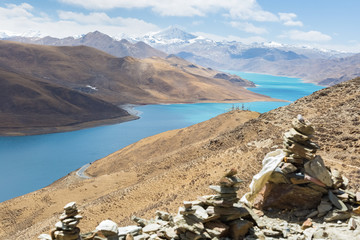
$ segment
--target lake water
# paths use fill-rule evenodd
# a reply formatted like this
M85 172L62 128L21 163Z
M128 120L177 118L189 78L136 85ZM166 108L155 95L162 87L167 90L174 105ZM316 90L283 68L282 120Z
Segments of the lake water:
M141 118L134 121L106 126L97 127L70 132L20 137L0 137L0 164L1 168L0 181L0 202L19 196L44 187L56 180L88 163L92 162L143 138L172 129L182 128L209 119L227 111L233 106L242 107L242 103L236 104L212 103L192 104L149 105L135 107ZM300 79L259 74L228 71L255 82L259 86L255 88L249 88L249 90L276 98L292 101L323 88L312 84L303 83ZM266 112L272 109L289 104L285 102L253 102L244 104L245 108L253 111Z

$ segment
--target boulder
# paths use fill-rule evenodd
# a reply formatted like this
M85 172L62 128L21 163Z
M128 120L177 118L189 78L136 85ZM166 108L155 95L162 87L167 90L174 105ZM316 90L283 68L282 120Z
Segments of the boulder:
M313 189L308 187L304 187L292 184L277 184L267 183L264 192L261 206L257 206L265 209L269 208L284 209L313 209L317 207L321 201L322 193Z
M110 236L118 235L118 225L114 222L110 220L103 220L96 228L96 230L101 232L103 235L107 237Z
M147 226L143 227L142 232L145 233L152 233L158 231L161 227L161 225L153 223L154 224L145 225Z

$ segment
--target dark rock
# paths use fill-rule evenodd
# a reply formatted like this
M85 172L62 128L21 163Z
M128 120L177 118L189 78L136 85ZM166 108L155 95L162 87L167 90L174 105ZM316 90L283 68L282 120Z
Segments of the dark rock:
M247 234L249 230L253 225L253 223L249 221L245 220L236 220L229 223L230 227L230 237L234 240L239 240L243 239L246 234Z
M212 238L213 237L223 237L227 235L228 234L229 226L219 221L213 221L204 224L206 230Z
M322 193L311 188L307 187L302 187L297 185L291 184L272 184L270 183L265 185L265 191L263 197L263 203L261 207L264 209L270 208L283 209L315 209L319 204L321 200Z

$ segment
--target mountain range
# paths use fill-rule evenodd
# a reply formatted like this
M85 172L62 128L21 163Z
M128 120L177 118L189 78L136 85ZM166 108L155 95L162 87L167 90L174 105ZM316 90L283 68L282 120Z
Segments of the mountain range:
M76 201L84 217L79 225L83 233L91 231L104 219L112 219L122 226L134 224L129 218L133 215L147 219L153 217L156 210L175 213L183 201L193 200L202 195L213 194L207 185L213 184L232 168L236 169L243 182L238 192L238 196L242 196L247 190L252 178L262 167L261 162L266 154L276 149L282 148L283 133L291 128L291 120L300 113L312 123L316 130L313 139L321 148L316 152L324 159L326 166L336 169L349 179L349 191L359 189L360 139L359 123L360 102L360 77L316 92L284 107L278 108L263 114L247 111L231 111L204 122L183 129L173 130L143 139L91 164L86 172L92 179L80 179L75 172L71 173L47 187L29 194L0 203L0 239L34 239L41 233L48 232L58 220L64 205L70 201Z
M11 134L22 129L29 134L29 128L45 128L52 131L61 126L73 126L84 122L103 121L123 117L128 120L130 115L116 106L129 103L134 104L180 103L189 102L227 102L236 101L271 100L271 98L251 92L243 87L254 87L253 83L239 77L190 63L173 55L166 58L157 57L142 59L130 57L118 58L91 47L83 46L48 46L7 41L0 41L0 64L1 96L2 104L0 114L1 122L0 126L1 134Z
M84 45L96 48L118 57L132 56L138 58L143 58L157 56L163 58L170 54L173 54L199 65L216 69L223 69L232 70L298 77L306 81L326 86L331 85L360 76L360 69L359 55L332 50L320 49L304 46L293 46L273 42L246 44L235 41L216 41L200 36L186 32L176 27L170 27L162 31L143 35L145 36L135 38L131 38L124 35L126 39L119 40L99 32L92 32L77 38L71 37L60 39L49 37L40 38L36 37L5 37L9 40L30 43L58 46L73 46Z

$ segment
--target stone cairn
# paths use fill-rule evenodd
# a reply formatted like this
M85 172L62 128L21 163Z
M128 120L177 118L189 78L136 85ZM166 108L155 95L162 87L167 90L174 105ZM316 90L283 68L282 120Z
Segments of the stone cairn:
M78 215L79 211L78 210L75 202L71 202L64 206L64 211L59 218L61 220L55 224L55 229L51 231L51 239L54 240L76 240L80 239L80 230L77 226L79 223L80 219L82 219L82 216Z
M344 177L335 169L331 170L326 167L321 157L315 153L319 147L316 143L312 142L315 131L310 122L306 120L300 114L292 122L292 128L288 131L284 133L284 148L285 156L279 165L275 168L267 182L254 201L253 206L259 209L286 209L311 210L302 212L308 213L307 218L324 217L324 221L328 221L345 220L351 217L350 211L351 209L350 205L358 203L360 199L357 199L356 194L346 190L348 183L348 179ZM352 211L360 212L358 207Z

